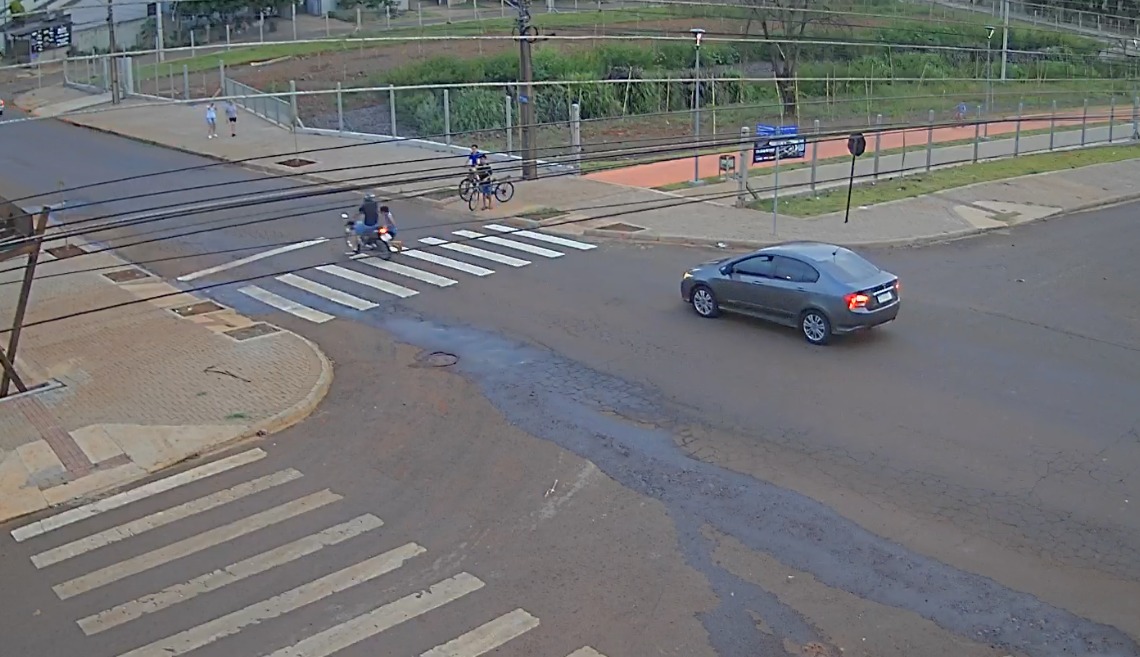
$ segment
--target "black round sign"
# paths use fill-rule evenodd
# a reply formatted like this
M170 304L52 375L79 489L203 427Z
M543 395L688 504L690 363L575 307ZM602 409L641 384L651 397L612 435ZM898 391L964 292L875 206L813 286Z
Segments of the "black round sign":
M847 144L847 148L850 154L856 157L861 156L866 151L866 141L864 135L861 133L855 133L850 135Z

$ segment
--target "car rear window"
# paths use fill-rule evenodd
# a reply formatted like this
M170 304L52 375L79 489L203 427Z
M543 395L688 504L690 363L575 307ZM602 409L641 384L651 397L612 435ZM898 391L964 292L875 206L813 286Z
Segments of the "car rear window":
M855 253L846 249L838 249L834 255L832 261L835 277L844 282L856 282L869 279L882 271L872 263Z

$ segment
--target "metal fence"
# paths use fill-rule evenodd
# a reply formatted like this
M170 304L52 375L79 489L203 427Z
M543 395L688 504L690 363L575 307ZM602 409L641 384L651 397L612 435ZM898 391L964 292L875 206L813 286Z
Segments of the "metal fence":
M268 95L254 88L223 76L222 81L222 92L224 96L239 97L234 99L236 104L256 115L279 126L290 129L297 125L293 104L296 98L290 99Z

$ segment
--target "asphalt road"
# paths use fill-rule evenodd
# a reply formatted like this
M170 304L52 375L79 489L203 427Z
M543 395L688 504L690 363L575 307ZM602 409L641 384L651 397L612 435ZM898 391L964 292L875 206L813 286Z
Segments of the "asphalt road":
M338 288L380 305L356 311L263 277L255 283L336 318L319 325L271 310L226 284L210 290L214 298L317 339L338 364L337 387L315 419L273 438L272 460L344 495L346 508L373 509L398 536L453 555L431 574L495 572L516 582L486 587L496 604L522 606L542 618L542 633L530 633L494 654L564 654L585 643L610 656L777 654L817 643L852 654L1138 655L1140 636L1140 490L1134 476L1140 457L1140 316L1135 309L1137 206L1122 206L938 247L868 254L904 280L904 311L896 324L819 349L786 331L743 319L701 320L680 302L677 287L682 270L719 252L604 244L587 252L545 244L563 255L516 268L436 250L496 270L478 278L398 256L396 261L454 278L458 284L391 301L351 282ZM162 228L182 232L205 220L217 231L125 250L159 274L175 278L237 257L220 254L154 261L240 246L255 250L326 234L325 210L304 216L264 207L173 219ZM226 283L329 263L376 276L333 240L192 281L189 285ZM65 130L75 150L148 171L191 165L194 159L49 123L36 128ZM449 237L461 218L398 205L402 238ZM25 565L34 547L1 545L8 585L43 590L45 574ZM74 624L55 613L0 631L29 640L59 624L58 648L77 648ZM526 532L556 478L569 500L551 522ZM452 352L460 361L449 369L424 368L415 361L417 349ZM213 167L216 180L276 186L227 167ZM29 171L48 166L46 151L16 149ZM118 244L155 236L149 223L117 234ZM249 227L220 229L263 211L283 218ZM108 638L93 655L118 654L127 645ZM331 286L335 277L305 269L299 274ZM394 634L402 654L423 648ZM160 620L148 631L163 637L174 628ZM479 248L523 258L518 251L480 244ZM188 616L173 625L189 627L203 620ZM35 190L32 174L16 180ZM41 605L31 595L20 611ZM423 574L400 582L418 587Z

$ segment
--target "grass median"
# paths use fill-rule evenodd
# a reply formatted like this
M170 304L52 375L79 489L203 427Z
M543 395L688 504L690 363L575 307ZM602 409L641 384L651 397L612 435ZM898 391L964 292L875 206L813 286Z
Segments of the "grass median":
M852 191L851 201L852 207L868 206L925 195L974 184L1008 179L1028 175L1058 171L1140 158L1140 144L1132 145L1095 147L1061 152L1044 153L937 169L928 173L909 175L881 181L877 184L857 184ZM845 210L848 190L845 186L821 191L814 197L807 195L786 196L779 199L780 214L798 217L811 217ZM750 209L772 212L772 199L763 199L749 204Z

